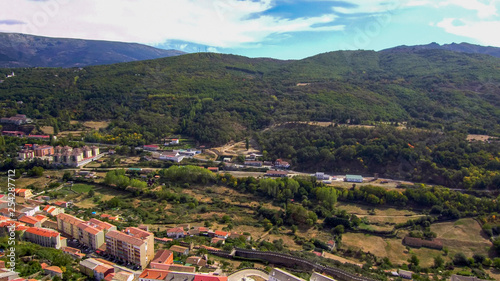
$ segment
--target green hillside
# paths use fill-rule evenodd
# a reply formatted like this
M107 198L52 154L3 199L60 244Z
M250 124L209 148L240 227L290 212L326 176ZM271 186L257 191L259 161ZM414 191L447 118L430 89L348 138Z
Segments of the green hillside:
M399 122L407 121L409 126L499 135L500 131L500 59L485 55L464 54L441 50L420 50L413 52L397 53L365 51L343 51L327 53L296 61L282 61L270 59L252 59L239 56L208 53L200 53L147 61L88 67L82 69L36 68L2 69L0 73L6 74L14 70L16 75L0 83L0 99L4 102L0 116L9 116L15 113L22 113L37 119L56 118L61 128L71 120L113 120L107 131L112 134L137 132L143 134L146 141L152 141L171 132L187 134L206 144L220 144L276 123L288 121L332 121L365 124L376 121ZM7 101L23 101L23 105L17 107Z

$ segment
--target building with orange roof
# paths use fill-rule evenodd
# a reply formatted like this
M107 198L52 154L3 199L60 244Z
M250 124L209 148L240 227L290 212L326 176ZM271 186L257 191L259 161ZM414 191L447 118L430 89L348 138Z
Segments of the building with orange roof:
M104 235L104 231L93 226L91 223L87 222L83 222L79 224L78 225L78 239L80 242L94 250L97 249L104 244L105 240Z
M60 267L54 266L49 266L44 269L45 274L50 275L52 277L58 276L58 277L62 279L63 276L63 272Z
M114 267L110 265L104 263L99 265L93 269L94 273L94 279L98 281L103 280L107 274L114 273Z
M57 207L55 206L47 205L43 208L43 212L47 214L47 215L56 216L61 213L63 213L65 212L64 208Z
M77 259L81 259L85 257L86 255L82 253L80 249L78 249L70 247L62 247L61 250L65 253L69 254L70 255L74 258Z
M16 197L20 197L24 199L27 199L32 197L33 196L32 191L31 189L24 189L16 188L15 191L15 195Z
M188 255L189 253L189 248L177 245L173 245L168 249L171 251L175 253L177 253L181 255Z
M193 281L227 281L227 276L219 276L204 274L197 274L194 279Z
M173 262L173 252L168 250L160 250L158 251L157 251L153 259L150 264L150 267L154 269L157 268L157 265L162 264L172 264Z
M58 217L57 218L58 230L62 233L76 239L80 238L79 237L79 230L78 225L81 223L85 222L85 221L74 216L62 213L61 213L56 216Z
M37 227L30 227L25 230L24 239L33 243L38 244L45 247L49 247L59 249L66 246L66 240L61 237L59 232L53 230Z
M215 231L214 234L215 237L223 239L227 239L229 235L229 232L221 231Z
M18 219L18 221L23 223L28 226L33 227L41 227L41 222L36 218L31 216L25 215Z
M106 248L106 252L111 255L126 262L129 262L137 265L144 269L154 257L154 234L135 227L128 227L122 232L114 230L108 232L105 236Z
M158 269L171 271L178 272L194 273L196 272L196 268L194 266L190 266L171 264L155 264L154 267L154 269Z
M120 272L114 274L113 278L110 280L115 281L133 281L135 276L134 275L133 273L124 271L120 271Z
M117 228L115 225L93 218L88 221L93 227L100 229L104 231L104 233L105 235L108 231L117 230Z
M161 281L166 280L167 277L170 272L166 270L150 269L145 269L141 274L139 277L139 281Z

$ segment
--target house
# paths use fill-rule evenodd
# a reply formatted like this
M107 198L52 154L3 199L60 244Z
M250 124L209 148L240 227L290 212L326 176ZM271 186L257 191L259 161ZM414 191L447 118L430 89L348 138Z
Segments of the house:
M164 270L178 272L195 273L196 271L196 267L192 266L179 265L173 264L157 264L156 266L155 264L155 269L159 269Z
M197 256L192 256L187 258L185 263L187 264L194 265L199 267L203 267L207 265L207 260L206 260L201 257Z
M67 208L71 206L72 204L72 202L60 201L58 201L53 204L61 208Z
M55 266L49 266L44 269L45 274L47 274L53 277L57 276L62 279L63 275L63 271L59 267Z
M161 148L157 145L144 145L143 148L144 150L151 151L156 151L160 149Z
M363 177L360 175L346 175L344 179L345 182L353 182L362 183L363 181Z
M335 249L336 243L335 241L331 240L330 239L327 243L327 246L329 250L331 250Z
M244 162L244 166L245 165L249 166L262 167L263 163L262 161L258 161L248 160Z
M109 273L114 273L114 267L110 265L103 263L97 266L93 269L94 277L95 280L99 281L104 279L106 275L111 274Z
M196 275L192 273L176 272L170 272L165 280L168 281L194 281Z
M286 177L288 176L288 172L286 171L282 171L268 170L265 175L267 177Z
M18 219L18 221L23 223L27 225L27 226L34 227L41 227L41 222L37 219L36 218L31 216L25 215Z
M25 133L21 131L2 131L2 135L18 137L24 137L25 135Z
M173 264L173 252L169 250L159 250L155 255L150 264L150 267L154 269L159 267L159 265L166 265Z
M170 141L170 145L176 145L180 143L179 140L180 139L173 139Z
M12 271L4 268L0 270L0 280L4 281L17 280L19 279L19 273L14 271Z
M178 153L174 153L160 154L158 157L158 159L161 160L177 162L177 163L182 161L184 157L185 156L181 155L177 152Z
M275 168L284 169L288 169L290 168L290 164L287 162L282 160L282 159L278 159L274 162L274 166Z
M197 274L194 279L193 281L227 281L228 279L228 277L226 276L219 276L204 274Z
M92 278L94 277L94 269L99 265L103 264L103 263L93 258L88 258L90 259L86 259L79 262L79 266L80 272Z
M166 280L167 276L170 272L166 270L152 269L146 269L140 274L139 279L139 281L162 281Z
M109 275L112 275L111 281L133 281L134 279L134 274L130 272L122 271L120 271L120 272L112 274Z
M25 215L29 216L33 216L38 212L40 211L40 207L37 205L18 205L16 208L19 212L24 214Z
M78 249L70 247L62 247L61 250L65 253L69 254L71 256L75 259L81 259L85 257L86 255L82 253L80 249Z
M231 161L231 158L229 157L225 157L224 159L223 157L223 162L228 163L232 162Z
M47 205L43 208L43 212L48 215L52 216L56 216L61 213L63 213L65 212L64 208L57 207L49 205Z
M188 255L189 253L189 248L177 245L172 245L169 250L175 253L177 253L181 255Z
M336 280L332 278L322 274L315 272L313 272L310 278L310 281L336 281Z
M271 272L269 274L269 281L305 281L305 280L294 275L285 271L281 270L277 268L273 268Z
M15 196L18 197L25 199L28 199L32 197L33 196L32 191L31 189L24 189L16 188L15 191Z
M179 238L184 238L185 236L185 232L183 228L179 227L177 227L173 228L167 229L167 237L172 238L178 239Z
M216 244L220 242L222 243L220 244L225 244L225 239L216 237L213 237L211 240L211 244Z
M217 173L219 170L219 168L217 167L207 167L208 170L212 172Z
M330 176L326 175L322 172L316 172L315 175L316 179L319 180L329 180L330 178Z
M399 269L398 272L399 276L406 279L412 279L412 276L413 272Z
M16 115L11 117L3 118L0 119L0 123L13 124L17 125L21 125L25 123L27 123L28 119L25 115L20 114L16 114Z
M223 239L227 239L229 235L229 233L224 231L215 231L214 233L214 237L220 238Z

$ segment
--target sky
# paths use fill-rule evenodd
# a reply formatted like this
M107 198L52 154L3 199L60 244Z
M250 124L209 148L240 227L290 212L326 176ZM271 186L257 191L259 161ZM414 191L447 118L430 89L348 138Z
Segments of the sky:
M415 45L436 42L440 44L465 42L482 45L500 47L500 0L347 0L343 1L321 0L86 0L0 0L0 32L11 32L53 37L91 39L141 43L164 49L176 49L188 52L202 51L237 54L252 57L271 57L281 59L299 59L321 53L339 50L379 50L401 45Z

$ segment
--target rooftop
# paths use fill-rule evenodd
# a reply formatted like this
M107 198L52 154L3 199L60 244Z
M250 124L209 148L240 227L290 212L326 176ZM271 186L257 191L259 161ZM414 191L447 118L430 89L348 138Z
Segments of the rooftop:
M152 279L161 280L165 280L165 279L168 275L170 272L165 270L153 269L145 269L141 274L139 277L140 278Z
M173 254L172 251L168 250L159 250L155 255L152 261L151 262L159 263L163 263L168 260L169 257Z
M36 227L31 227L27 229L26 232L31 233L35 235L46 237L56 237L60 235L60 233L56 231L48 229Z
M134 245L139 246L143 245L145 242L140 239L129 235L125 233L114 230L107 232L106 236L126 243Z

